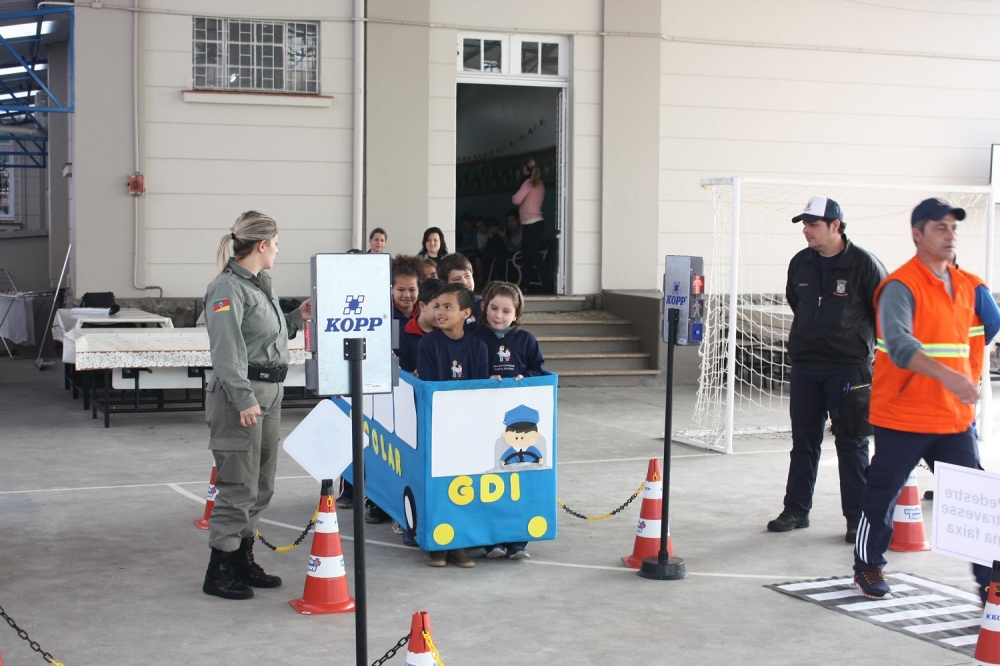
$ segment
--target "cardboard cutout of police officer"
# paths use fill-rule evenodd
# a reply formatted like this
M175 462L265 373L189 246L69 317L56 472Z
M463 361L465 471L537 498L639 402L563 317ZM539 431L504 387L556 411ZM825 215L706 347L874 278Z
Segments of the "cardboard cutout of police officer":
M887 271L875 256L851 242L845 234L844 215L837 201L817 195L809 199L802 213L792 219L793 223L801 222L808 247L795 255L789 264L785 295L794 315L787 346L791 362L790 411L792 434L792 445L783 511L766 525L770 532L785 532L808 527L826 422L831 419L838 459L842 511L847 523L846 541L853 544L859 521L861 499L869 463L867 407L871 383L871 368L875 345L875 314L872 297Z

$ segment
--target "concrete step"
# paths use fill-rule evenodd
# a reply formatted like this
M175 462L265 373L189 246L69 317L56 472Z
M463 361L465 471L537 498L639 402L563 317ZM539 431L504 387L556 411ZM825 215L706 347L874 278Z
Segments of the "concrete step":
M570 312L588 310L593 308L594 296L542 296L526 295L525 300L525 313L552 312Z
M559 387L620 387L655 386L658 370L647 369L645 370L611 370L589 371L568 371L559 374Z
M550 313L536 313L526 314L522 321L522 326L537 337L546 336L619 336L632 335L631 322L621 319L602 311L580 311L578 312Z
M650 360L650 353L632 352L630 353L557 353L545 355L545 368L553 373L560 374L564 372L593 371L649 370Z
M640 338L636 335L608 336L539 336L537 339L544 355L563 353L593 353L598 352L619 353L638 352L640 348Z

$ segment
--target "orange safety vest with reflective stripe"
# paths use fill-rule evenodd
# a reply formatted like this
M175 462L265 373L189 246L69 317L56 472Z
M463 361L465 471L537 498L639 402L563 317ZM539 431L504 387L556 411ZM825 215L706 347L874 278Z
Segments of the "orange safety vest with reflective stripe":
M973 382L978 385L981 383L985 353L985 328L983 323L973 307L973 324L970 330L970 362ZM981 285L986 285L983 280L974 274L957 267L958 272L969 280L972 284L974 292ZM975 307L975 294L973 303Z
M970 353L970 329L973 325L975 300L974 284L967 278L949 266L953 297L949 295L944 282L935 276L918 258L914 257L882 282L875 293L877 343L874 364L869 420L873 425L901 431L938 434L963 432L969 428L975 418L975 406L964 404L937 380L896 366L889 357L878 322L878 300L882 290L889 281L896 280L906 285L914 298L913 336L921 343L921 350L936 361L971 378Z

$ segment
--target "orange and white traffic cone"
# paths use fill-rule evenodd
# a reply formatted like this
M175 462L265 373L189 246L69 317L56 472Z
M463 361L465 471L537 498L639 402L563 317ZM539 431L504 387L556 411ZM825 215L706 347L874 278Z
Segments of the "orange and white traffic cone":
M334 500L330 486L324 485L322 490L305 584L303 597L288 602L296 611L304 615L352 612L355 608L355 600L350 597L346 575L345 563L339 533L339 527Z
M194 521L195 526L202 530L210 529L209 520L215 504L215 498L218 492L215 484L217 471L216 466L213 464L208 488L207 497L203 518Z
M428 612L422 611L413 613L407 654L405 660L405 666L435 666L437 662L434 656L436 649L433 644L430 621Z
M1000 561L994 560L992 568L991 580L975 651L974 657L976 665L1000 665Z
M920 499L915 472L911 471L897 501L893 516L893 535L888 548L893 551L900 552L913 552L930 550L930 545L926 540L920 503Z
M631 555L622 558L625 566L635 569L641 568L644 559L648 557L655 557L659 554L661 531L663 485L659 459L654 458L649 461L633 552ZM668 525L667 530L667 544L669 557L673 557L673 548Z

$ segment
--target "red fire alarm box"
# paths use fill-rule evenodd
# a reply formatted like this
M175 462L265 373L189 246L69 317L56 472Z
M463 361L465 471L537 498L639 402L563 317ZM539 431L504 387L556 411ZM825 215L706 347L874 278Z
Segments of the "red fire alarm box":
M128 185L128 192L130 195L137 196L144 194L144 176L138 172L129 176Z

